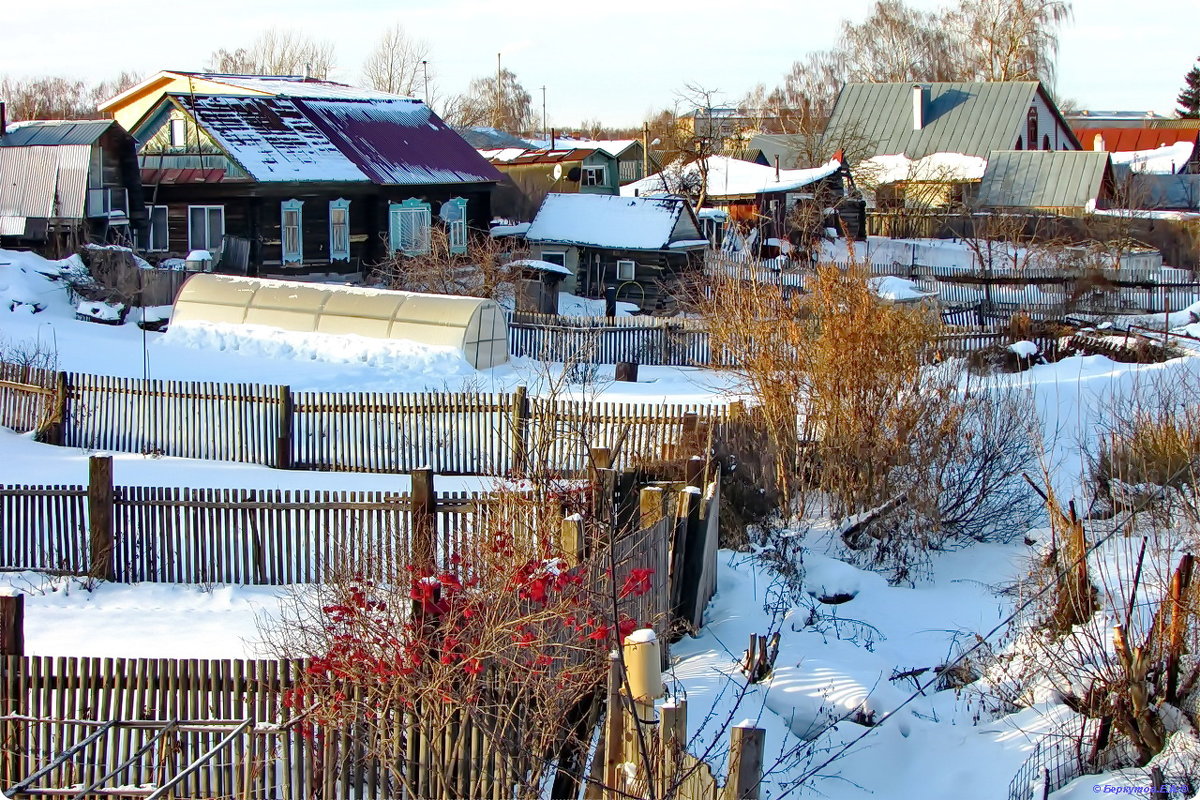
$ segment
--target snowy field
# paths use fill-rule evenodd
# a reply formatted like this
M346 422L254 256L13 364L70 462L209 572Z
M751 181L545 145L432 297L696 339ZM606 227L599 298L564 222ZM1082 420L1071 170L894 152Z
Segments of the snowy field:
M789 797L1006 799L1008 784L1041 735L1073 719L1073 713L1050 695L1018 713L998 716L982 706L977 691L926 691L878 728L851 721L878 718L908 700L916 688L912 679L891 680L895 672L942 665L1013 611L1014 596L1006 590L1023 578L1044 547L1046 533L1034 531L1032 544L982 545L933 555L929 573L913 587L891 586L880 576L832 558L820 539L807 540L805 593L854 595L840 606L782 597L768 570L748 554L721 551L718 591L701 634L672 646L671 691L687 698L695 751L704 752L715 728L729 717L755 719L766 729L768 777L763 797L788 795L791 781L815 771L809 787ZM294 389L422 391L507 391L522 383L543 391L556 381L559 368L524 360L478 372L452 353L403 343L382 348L366 341L339 344L262 332L240 337L221 330L145 334L133 325L107 326L77 321L61 287L38 273L56 268L32 257L0 251L0 331L9 348L36 342L56 353L62 369L123 376L290 384ZM26 640L29 655L228 658L264 656L257 639L259 622L274 619L286 587L101 585L25 572L0 575L0 587L27 593ZM1072 357L994 382L1031 394L1046 452L1044 470L1063 499L1081 496L1087 455L1112 419L1118 401L1139 390L1197 383L1200 361L1191 356L1155 365L1124 365L1099 357ZM407 489L404 476L279 471L249 465L116 454L116 483L129 485L346 490ZM728 376L706 370L642 367L638 385L610 383L612 367L600 367L599 386L571 391L624 401L713 402L733 397ZM35 444L29 436L0 430L0 483L85 483L88 452ZM734 701L745 685L736 667L749 635L779 629L782 643L773 677L748 689L735 711ZM1120 778L1087 777L1051 796L1058 800L1102 793L1094 787ZM442 491L487 488L488 478L439 478ZM865 734L843 757L821 767L842 745ZM719 765L724 756L718 747L708 758Z

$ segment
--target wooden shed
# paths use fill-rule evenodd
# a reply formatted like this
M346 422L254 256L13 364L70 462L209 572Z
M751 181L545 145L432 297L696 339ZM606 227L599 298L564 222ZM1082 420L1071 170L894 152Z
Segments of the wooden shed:
M475 369L487 369L508 361L507 322L501 308L490 299L430 294L207 274L197 274L187 281L175 302L171 325L192 322L268 326L288 331L334 335L353 335L381 339L402 339L430 345L457 347Z

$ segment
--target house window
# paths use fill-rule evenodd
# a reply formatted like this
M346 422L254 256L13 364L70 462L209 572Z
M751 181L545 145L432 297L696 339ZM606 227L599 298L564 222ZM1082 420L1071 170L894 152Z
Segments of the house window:
M188 206L188 244L189 250L207 250L214 254L220 250L224 233L224 205L212 205L210 206Z
M399 251L406 255L415 255L429 253L430 247L431 206L411 197L400 204L389 204L389 238L390 248L394 251Z
M467 232L466 211L467 201L462 198L453 198L441 206L439 214L446 226L450 253L455 254L462 254L467 252Z
M566 267L566 251L543 251L541 254L540 260L563 267Z
M1021 136L1018 136L1015 146L1014 150L1023 150L1023 140Z
M330 240L329 255L330 261L349 261L350 257L349 232L349 200L338 199L329 202L329 234Z
M282 263L288 263L303 262L302 241L302 201L292 199L282 203L281 237L282 245Z
M144 252L163 252L169 250L168 206L163 205L148 206L149 227L141 235L141 247Z
M1048 135L1044 135L1043 138L1042 149L1047 151L1052 150L1051 142Z
M618 260L616 263L617 281L633 281L635 278L635 262L632 260Z
M605 165L597 166L584 167L582 171L582 177L581 182L583 186L607 186Z
M1029 144L1030 149L1036 149L1038 140L1038 114L1036 106L1031 106L1027 113L1027 131L1026 140Z
M186 120L183 118L174 118L170 120L170 147L185 148L187 145Z

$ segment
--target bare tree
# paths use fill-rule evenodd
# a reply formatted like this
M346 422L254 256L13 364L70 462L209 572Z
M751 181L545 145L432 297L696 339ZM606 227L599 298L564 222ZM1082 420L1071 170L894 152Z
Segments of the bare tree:
M847 80L889 82L954 80L957 74L956 64L959 45L950 29L944 24L945 14L938 12L924 12L908 8L901 0L878 0L870 16L859 25L844 21L840 43Z
M444 111L444 116L454 125L463 127L478 126L488 126L511 133L519 133L533 129L535 122L532 106L532 98L513 72L507 69L501 69L497 76L480 77L471 81L466 92L449 103Z
M977 80L998 81L1040 80L1053 84L1058 44L1057 29L1072 17L1071 3L1063 0L963 0L952 22L961 26L958 35L964 46L958 49L966 60L965 71Z
M260 34L249 47L232 50L218 49L211 54L206 68L215 72L235 74L262 75L304 75L325 80L336 65L335 47L331 41L319 41L293 30L273 28Z
M401 24L397 23L384 32L364 62L362 70L364 82L372 88L393 94L422 97L428 102L425 77L430 48L425 40L410 37Z
M6 100L8 118L13 121L47 119L94 119L103 116L96 110L100 103L139 82L142 75L123 71L116 76L90 86L86 81L56 76L36 76L24 80L8 77L0 78L0 96Z

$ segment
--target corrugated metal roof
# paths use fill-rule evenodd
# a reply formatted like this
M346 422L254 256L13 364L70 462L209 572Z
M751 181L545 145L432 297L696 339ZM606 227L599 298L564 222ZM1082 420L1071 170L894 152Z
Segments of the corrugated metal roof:
M368 88L357 87L330 81L307 78L300 76L256 76L207 73L179 73L239 88L285 97L319 99L413 99Z
M1038 82L958 82L919 84L927 89L924 122L920 130L913 128L913 83L847 83L840 93L826 130L827 140L836 141L844 136L864 139L872 145L866 155L904 154L913 159L939 152L952 152L985 157L992 151L1012 146L1014 137L1022 131L1027 112L1038 90Z
M1131 182L1130 196L1138 198L1138 206L1149 209L1200 211L1200 175L1189 174L1163 175L1134 173L1128 177Z
M503 177L472 147L423 103L409 100L339 101L295 100L296 105L374 182L384 184L408 185L499 182Z
M144 187L156 184L170 184L174 185L185 184L208 183L244 182L249 179L243 177L227 178L225 170L220 168L141 168L141 180Z
M1109 152L1127 152L1153 150L1159 147L1184 142L1195 144L1200 138L1200 130L1181 128L1153 128L1149 127L1131 128L1106 128L1079 128L1074 131L1083 148L1087 150L1103 150ZM1103 141L1097 143L1097 136Z
M0 217L67 218L82 218L85 212L87 181L91 150L90 145L68 145L64 146L31 146L19 148L0 148Z
M418 100L314 100L284 97L201 96L172 95L246 172L261 182L371 182L388 185L497 182L502 178L477 152Z
M110 126L116 124L113 120L62 121L50 121L41 120L13 123L8 125L6 134L0 137L0 147L50 146L92 145Z
M1104 152L1084 151L1018 151L1006 150L991 153L980 186L978 198L979 204L986 207L1049 208L1081 208L1100 197L1106 172L1111 170L1108 153Z
M501 165L518 165L545 164L580 162L598 152L598 148L569 148L567 149L543 150L533 150L516 157L496 161ZM612 156L606 152L599 151L608 158Z

